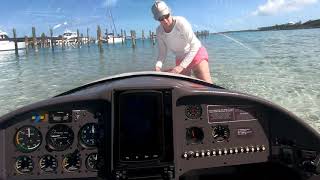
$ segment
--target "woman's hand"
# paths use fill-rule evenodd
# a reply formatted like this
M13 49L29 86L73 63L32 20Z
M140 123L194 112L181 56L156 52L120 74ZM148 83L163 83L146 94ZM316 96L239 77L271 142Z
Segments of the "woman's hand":
M184 68L180 66L178 66L174 67L170 72L172 73L179 74L183 71Z
M155 70L156 71L160 72L162 70L158 67L156 67Z

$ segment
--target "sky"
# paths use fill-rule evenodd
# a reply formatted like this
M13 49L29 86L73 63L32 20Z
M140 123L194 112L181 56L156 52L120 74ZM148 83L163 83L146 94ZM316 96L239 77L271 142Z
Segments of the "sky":
M74 31L78 30L85 35L88 27L90 36L96 36L97 25L101 26L102 30L111 29L112 19L109 12L111 12L116 27L117 33L120 33L120 29L125 29L128 35L130 30L136 30L139 37L143 29L147 35L150 30L154 32L159 23L153 19L151 8L154 0L0 0L0 30L7 32L12 38L12 28L16 29L18 37L31 36L33 26L36 27L36 33L38 37L42 33L49 35L49 29L52 28L55 36L61 35L67 29ZM194 31L207 30L211 32L218 32L235 30L256 29L259 27L302 21L303 22L314 19L320 19L320 0L165 0L171 9L173 15L180 16L184 16L192 25Z

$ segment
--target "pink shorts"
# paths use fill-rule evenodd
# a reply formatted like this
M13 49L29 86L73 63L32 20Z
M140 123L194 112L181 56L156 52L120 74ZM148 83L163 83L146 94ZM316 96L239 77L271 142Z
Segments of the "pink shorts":
M195 66L200 63L200 62L204 60L208 61L208 54L206 48L202 46L201 48L200 46L200 48L192 61L187 68L188 69L193 69L194 67ZM176 58L176 66L178 66L181 62L183 60Z

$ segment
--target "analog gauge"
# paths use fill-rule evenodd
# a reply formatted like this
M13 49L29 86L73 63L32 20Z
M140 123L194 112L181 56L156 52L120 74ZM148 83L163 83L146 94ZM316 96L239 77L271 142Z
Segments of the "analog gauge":
M97 143L98 135L98 125L95 123L87 123L89 124L85 124L80 130L79 133L80 143L85 147L96 147Z
M187 128L186 133L186 139L188 144L197 144L201 143L204 137L204 133L202 129L197 127L190 127L192 128Z
M215 140L215 141L220 142L224 142L222 141L228 140L228 139L230 135L230 131L228 127L229 126L227 126L218 125L214 127L212 133L212 135Z
M34 165L34 164L31 158L27 156L19 156L16 160L15 164L15 168L18 172L22 174L31 173L33 171Z
M70 154L67 154L64 158L62 162L62 165L64 169L65 170L69 172L71 172L79 170L81 166L81 158L78 150L76 150L76 151Z
M88 170L93 171L97 171L98 158L98 154L96 153L93 153L89 154L86 160L86 166Z
M52 172L56 171L58 165L57 160L56 158L50 155L45 155L41 157L39 162L40 168L42 171L47 172Z
M66 125L62 124L59 124L54 126L47 132L46 139L47 143L52 150L61 151L65 150L66 149L71 146L74 140L74 133L72 129Z
M40 131L36 128L32 126L24 126L17 131L15 135L15 144L18 150L25 153L35 151L41 144L42 140L42 136Z
M185 113L188 118L192 119L196 119L200 118L202 114L202 110L201 105L187 105L185 109Z

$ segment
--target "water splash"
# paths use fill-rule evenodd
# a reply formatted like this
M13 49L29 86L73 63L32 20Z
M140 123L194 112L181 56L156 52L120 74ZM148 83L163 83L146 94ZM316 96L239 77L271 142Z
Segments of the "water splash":
M229 36L224 33L217 33L217 34L222 36L226 38L231 40L241 46L255 54L261 57L263 57L260 52L257 51L253 49L241 42Z

